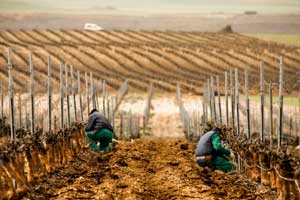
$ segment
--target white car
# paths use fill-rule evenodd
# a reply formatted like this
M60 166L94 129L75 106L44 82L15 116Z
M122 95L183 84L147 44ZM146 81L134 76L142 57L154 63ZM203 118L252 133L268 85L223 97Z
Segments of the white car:
M87 23L84 25L84 29L87 30L92 30L97 31L102 30L104 29L96 24L91 23Z

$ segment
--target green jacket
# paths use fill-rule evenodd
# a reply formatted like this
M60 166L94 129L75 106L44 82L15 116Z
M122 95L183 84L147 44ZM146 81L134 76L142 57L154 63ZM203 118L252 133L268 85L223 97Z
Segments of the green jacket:
M211 139L212 145L217 155L217 156L226 155L230 155L230 150L229 150L223 146L221 142L221 138L219 134L213 134L211 137Z

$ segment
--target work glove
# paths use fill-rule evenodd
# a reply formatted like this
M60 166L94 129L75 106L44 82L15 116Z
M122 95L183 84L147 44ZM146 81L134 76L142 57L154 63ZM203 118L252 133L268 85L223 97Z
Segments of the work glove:
M234 159L235 158L235 154L231 151L230 152L230 156L229 154L230 159Z

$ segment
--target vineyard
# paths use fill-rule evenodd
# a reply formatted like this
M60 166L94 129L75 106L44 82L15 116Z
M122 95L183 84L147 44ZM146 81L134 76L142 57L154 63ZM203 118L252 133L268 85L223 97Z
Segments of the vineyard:
M53 88L59 88L59 66L62 62L73 66L75 70L94 73L94 78L106 81L108 87L113 90L118 88L119 84L128 78L130 87L134 90L145 92L151 82L162 92L175 92L177 81L181 84L183 92L190 92L194 94L201 94L201 88L207 77L223 74L225 70L235 67L241 70L248 69L250 74L249 81L256 83L259 76L259 63L264 61L266 79L274 79L278 73L279 67L279 56L285 56L286 70L286 91L291 92L297 89L294 83L297 82L300 62L299 55L299 48L285 46L237 34L217 33L180 32L114 31L103 31L99 32L75 30L71 31L37 30L28 31L23 30L19 31L0 31L1 78L5 89L8 84L7 73L5 69L7 62L7 48L11 47L13 51L12 58L14 67L15 89L21 91L27 87L29 74L28 52L32 52L32 59L37 79L37 92L42 92L47 84L47 57L51 56L53 76ZM251 84L252 88L259 85Z
M0 31L0 199L276 199L300 199L299 176L299 165L300 97L300 48L261 40L235 33L217 33L161 31L93 31L71 30L35 30ZM216 126L220 127L225 134L225 143L233 152L232 158L238 170L227 173L217 171L207 173L195 163L195 145L200 136L208 130ZM116 148L109 153L93 152L87 149L84 130L89 112L95 107L108 118L114 128L114 134L117 141ZM286 101L291 98L293 102Z

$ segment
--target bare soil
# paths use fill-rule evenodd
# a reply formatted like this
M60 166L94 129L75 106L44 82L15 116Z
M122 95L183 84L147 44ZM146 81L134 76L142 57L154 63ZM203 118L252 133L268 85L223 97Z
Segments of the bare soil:
M52 172L49 177L43 177L36 181L32 186L32 191L25 195L23 199L126 199L132 200L139 199L216 199L275 199L275 193L268 189L248 180L237 172L231 172L226 174L217 171L210 173L205 173L201 167L197 166L194 159L194 154L195 144L188 142L184 139L179 120L179 115L174 99L165 97L153 100L153 109L154 115L151 120L152 136L129 142L121 141L113 152L107 153L98 153L87 151L72 160L69 164L62 168Z
M245 178L237 173L233 172L229 174L225 174L220 172L207 173L203 173L202 169L195 164L193 156L195 145L187 142L181 139L153 139L149 140L142 140L131 142L123 142L119 144L116 151L105 154L90 152L88 151L76 158L66 166L53 172L49 177L43 177L34 184L33 183L32 192L28 193L23 199L126 199L275 199L274 193L269 190L249 181Z
M150 15L118 14L111 15L109 14L96 14L92 15L86 14L77 14L55 13L47 14L32 12L20 13L6 13L0 14L0 30L13 29L11 30L28 29L83 29L85 23L95 23L107 30L117 29L120 30L164 30L187 31L211 31L215 32L219 31L225 26L230 24L235 32L254 34L260 33L277 34L300 34L300 15L288 14L260 14L256 15L230 14L189 14L157 15Z

